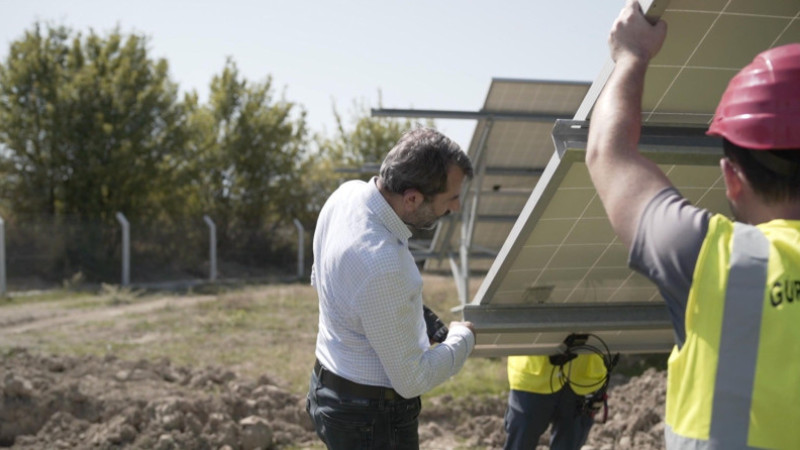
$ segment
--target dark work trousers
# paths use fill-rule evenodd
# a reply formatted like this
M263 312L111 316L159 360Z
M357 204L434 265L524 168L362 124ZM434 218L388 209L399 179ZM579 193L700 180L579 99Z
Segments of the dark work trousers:
M420 398L405 399L401 397L393 400L360 398L337 393L332 389L321 385L317 376L312 371L306 405L307 411L315 426L317 434L330 450L382 449L419 450L418 419L421 408Z
M571 388L567 385L558 392L551 394L539 394L515 390L510 391L507 410L505 417L505 428L507 435L504 450L532 450L536 448L540 437L552 422L550 445L551 450L577 450L581 448L588 437L589 432L593 424L593 419L589 414L581 413L581 407L585 398L574 393Z

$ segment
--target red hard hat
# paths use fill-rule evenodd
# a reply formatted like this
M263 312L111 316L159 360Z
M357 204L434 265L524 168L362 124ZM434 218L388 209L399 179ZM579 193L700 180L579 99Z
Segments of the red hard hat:
M721 99L707 134L722 137L741 147L759 150L800 149L800 44L795 43L773 48L759 54L753 61L732 78Z

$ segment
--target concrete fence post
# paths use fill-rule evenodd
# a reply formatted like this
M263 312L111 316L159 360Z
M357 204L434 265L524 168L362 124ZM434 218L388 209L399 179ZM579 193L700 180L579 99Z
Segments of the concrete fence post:
M209 281L215 281L217 277L217 254L216 231L216 227L214 222L208 215L204 215L203 218L209 229L209 260L210 264L209 273Z
M130 283L130 228L129 223L125 216L120 212L116 212L116 218L122 227L122 286L128 286Z
M0 296L5 296L7 292L6 267L5 237L5 225L4 220L0 217Z
M304 274L304 228L302 224L296 217L293 221L297 229L298 233L298 257L297 270L298 278L302 278Z

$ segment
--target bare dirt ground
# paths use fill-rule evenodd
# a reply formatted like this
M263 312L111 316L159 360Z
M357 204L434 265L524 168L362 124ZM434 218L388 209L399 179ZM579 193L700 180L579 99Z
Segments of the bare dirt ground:
M37 331L69 327L71 333L83 333L82 339L107 339L106 335L92 336L92 328L81 325L112 319L118 325L133 313L155 312L165 308L187 308L213 300L215 296L192 296L178 301L168 298L118 305L112 308L81 308L66 301L34 303L0 308L0 370L0 447L19 449L192 449L323 448L305 412L305 396L287 388L287 383L267 373L251 378L226 365L180 366L167 358L130 360L121 358L111 352L103 356L69 356L42 352ZM663 429L665 372L648 369L640 376L629 379L620 375L613 377L607 423L595 425L584 450L639 449L663 449ZM419 422L422 449L500 449L506 436L502 426L507 396L503 394L457 397L442 395L427 399ZM539 442L546 448L547 434Z

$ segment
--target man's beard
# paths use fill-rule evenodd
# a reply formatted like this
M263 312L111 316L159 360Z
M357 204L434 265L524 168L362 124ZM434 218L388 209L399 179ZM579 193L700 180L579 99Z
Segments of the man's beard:
M408 226L423 231L429 231L434 230L440 218L450 214L449 210L439 217L434 212L432 204L424 201L423 204L413 214L408 220L403 222Z

